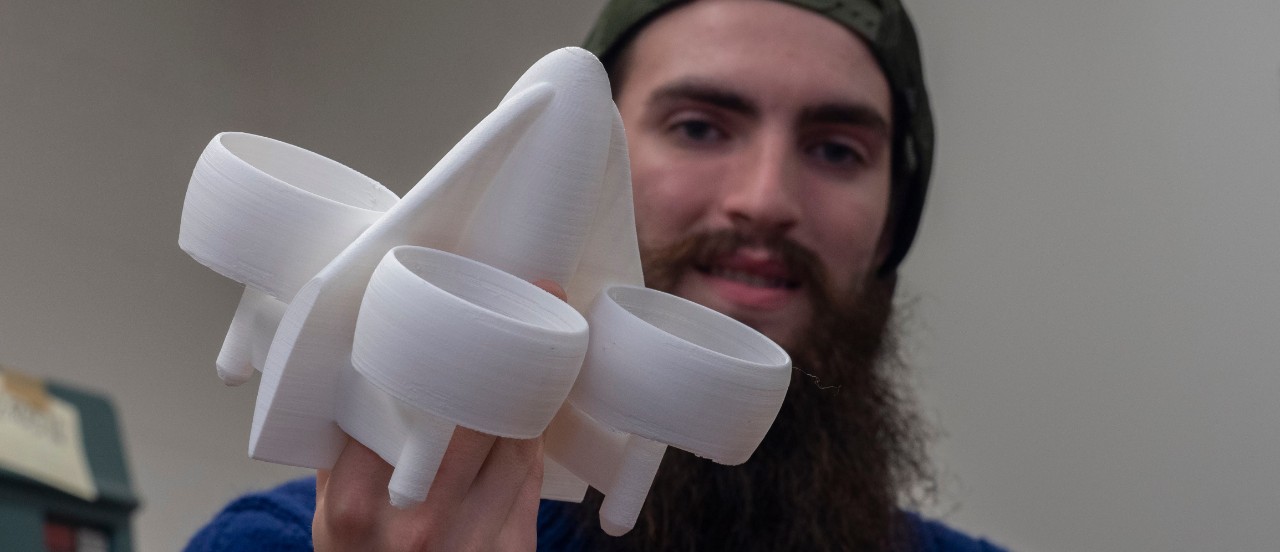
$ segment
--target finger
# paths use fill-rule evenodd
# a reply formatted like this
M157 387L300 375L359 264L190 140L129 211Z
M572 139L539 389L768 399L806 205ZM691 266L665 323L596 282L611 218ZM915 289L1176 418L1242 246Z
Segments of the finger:
M557 283L548 279L539 279L531 282L536 286L548 292L562 300L567 301L567 295L563 288Z
M497 437L457 425L451 438L447 449L428 492L428 501L453 508L460 504L472 485L495 444Z
M455 519L455 526L460 529L452 549L462 550L491 549L509 521L512 513L517 508L517 499L523 496L527 499L525 488L531 479L537 479L540 492L542 465L542 438L528 439L498 439L471 487Z
M312 524L313 530L313 541L315 541L317 536L315 528L319 527L328 522L327 518L324 514L326 502L325 497L330 470L320 469L316 473L316 507L313 514L313 520Z
M318 469L316 472L316 491L317 497L322 497L327 486L330 470L324 469Z
M496 549L500 551L524 551L533 550L537 543L538 518L544 474L544 465L542 461L542 439L539 439L538 461L536 467L520 489L506 523L499 534Z
M399 509L384 503L385 519L380 533L381 544L373 549L397 550L446 549L440 546L457 527L456 519L462 502L494 445L496 437L459 426L455 430L430 487L425 501L411 508ZM382 495L387 498L385 490Z
M317 473L317 507L313 525L313 538L318 543L334 543L339 549L345 544L361 542L376 530L380 523L380 513L389 499L385 490L392 468L375 453L354 439L349 438L332 469L323 474Z

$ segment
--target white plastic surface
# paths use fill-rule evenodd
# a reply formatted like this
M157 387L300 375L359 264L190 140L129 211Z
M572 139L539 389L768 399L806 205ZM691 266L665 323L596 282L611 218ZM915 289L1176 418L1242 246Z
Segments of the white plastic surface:
M612 286L603 291L587 313L591 334L586 360L568 400L547 433L547 454L605 494L600 514L602 527L611 535L622 535L633 526L668 444L723 464L736 465L746 461L762 440L784 400L791 374L790 358L781 348L752 329L716 311L675 296L640 287Z
M668 443L724 463L739 463L750 455L774 417L789 380L789 360L770 340L728 318L678 298L643 288L632 208L625 137L604 70L591 54L573 47L550 53L527 72L495 108L402 199L341 164L274 140L235 132L217 135L198 161L184 207L180 246L200 262L247 286L218 361L218 373L229 384L244 382L259 368L262 374L250 440L250 456L273 462L317 468L330 468L350 435L395 467L388 490L391 502L402 507L423 500L456 424L507 438L547 437L543 497L580 501L588 482L606 493L601 526L614 535L632 527ZM568 306L527 282L540 278L559 282L567 292Z
M530 283L473 260L437 250L404 245L389 251L373 274L363 300L355 332L352 363L371 386L418 412L416 419L435 418L422 423L406 425L402 447L395 441L366 443L383 457L395 457L397 468L390 484L391 497L401 502L422 501L456 424L504 437L533 438L541 434L565 398L576 377L587 348L587 321L566 303ZM339 422L349 430L356 409L343 409ZM362 428L367 436L377 428Z

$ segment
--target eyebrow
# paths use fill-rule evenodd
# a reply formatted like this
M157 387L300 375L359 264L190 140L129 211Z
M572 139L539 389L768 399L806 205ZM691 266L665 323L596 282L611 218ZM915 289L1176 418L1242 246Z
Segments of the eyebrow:
M684 100L689 100L708 104L749 117L755 118L759 116L760 111L756 104L737 92L712 84L695 80L683 80L661 87L651 94L648 102L651 106L666 103Z
M678 101L694 101L708 104L749 117L755 118L760 116L760 108L744 95L722 86L694 79L676 81L660 88L651 94L648 104L655 105ZM804 108L797 121L800 125L811 124L841 124L862 127L887 137L891 132L891 125L884 115L870 105L861 103L831 102Z
M803 109L798 121L801 125L818 123L851 125L866 128L882 136L889 136L891 132L891 126L884 116L871 106L859 103L829 103Z

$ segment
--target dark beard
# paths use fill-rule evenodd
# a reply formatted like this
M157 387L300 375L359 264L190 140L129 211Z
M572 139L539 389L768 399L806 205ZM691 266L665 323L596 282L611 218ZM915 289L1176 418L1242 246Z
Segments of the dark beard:
M787 398L773 426L751 459L741 466L722 466L670 447L634 530L617 539L599 532L597 514L602 496L593 489L581 507L570 509L589 544L584 550L909 550L911 540L899 510L899 502L914 485L932 482L924 452L924 438L902 379L904 370L897 353L895 332L891 328L895 281L876 277L845 298L834 295L814 254L795 243L780 241L767 244L779 251L793 274L801 276L814 306L813 321L802 342L790 351L795 369ZM697 236L660 252L645 252L646 285L669 292L690 267L703 266L745 241L729 232Z

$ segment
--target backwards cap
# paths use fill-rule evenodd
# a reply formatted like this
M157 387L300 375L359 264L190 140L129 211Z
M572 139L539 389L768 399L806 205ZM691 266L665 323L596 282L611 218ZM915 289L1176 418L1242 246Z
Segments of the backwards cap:
M908 15L899 0L775 0L816 12L848 28L865 41L878 61L891 89L894 107L894 140L892 202L893 244L880 271L882 275L893 275L909 249L919 226L932 164L934 145L934 126L922 73L922 63L916 33ZM583 45L609 66L642 27L666 11L690 0L609 0Z

